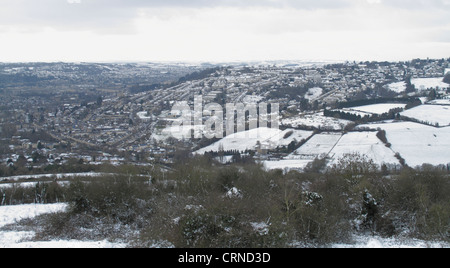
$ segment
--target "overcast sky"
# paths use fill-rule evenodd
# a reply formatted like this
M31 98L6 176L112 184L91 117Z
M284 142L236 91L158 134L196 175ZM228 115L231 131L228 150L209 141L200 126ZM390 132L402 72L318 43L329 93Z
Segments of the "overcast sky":
M273 60L409 60L415 58L450 58L450 0L0 0L0 61L202 61L222 62L227 61Z

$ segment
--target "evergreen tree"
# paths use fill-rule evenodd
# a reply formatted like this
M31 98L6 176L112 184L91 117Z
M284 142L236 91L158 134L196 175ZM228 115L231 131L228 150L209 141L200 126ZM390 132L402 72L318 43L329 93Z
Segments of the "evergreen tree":
M443 82L450 84L450 72L447 72L444 78Z
M407 76L405 80L406 84L406 93L411 93L416 91L415 86L412 84L411 79L412 77L411 76Z

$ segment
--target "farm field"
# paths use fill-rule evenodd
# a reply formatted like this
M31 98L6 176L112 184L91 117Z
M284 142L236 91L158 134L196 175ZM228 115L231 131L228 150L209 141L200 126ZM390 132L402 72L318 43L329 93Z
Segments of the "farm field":
M436 78L419 78L411 79L411 84L414 85L417 90L422 91L432 88L436 88L443 89L448 88L450 85L446 83L443 82L444 77L438 77ZM403 82L397 82L389 84L388 87L391 90L395 92L400 93L404 92L406 89L406 82L402 81Z
M376 136L377 132L350 132L343 136L338 142L329 155L332 159L332 163L334 163L347 154L357 154L366 156L369 159L373 160L376 164L380 166L384 164L399 164L399 160L395 157L395 153L389 148Z
M443 81L444 77L439 77L437 78L421 78L411 79L411 83L415 86L416 89L422 91L427 89L434 88L444 89L449 87L450 85L444 82Z
M401 115L410 118L423 122L427 124L439 126L450 126L450 107L441 105L420 105L420 106L407 110L401 113Z
M333 118L324 116L322 111L318 113L306 114L284 119L281 121L282 125L296 127L304 126L311 127L319 128L327 130L343 130L347 125L351 123L351 121L340 119Z
M387 123L379 123L363 125L359 126L363 128L367 127L375 129L382 129L386 131L386 135L388 142L392 144L392 150L397 153L399 153L401 157L405 159L406 164L413 167L423 165L421 164L444 165L450 163L450 127L438 128L417 123L411 122L389 122Z
M398 103L380 103L382 104L377 104L348 108L348 110L353 111L357 111L367 113L380 115L384 113L388 113L391 109L402 108L403 110L406 106L406 104Z
M313 136L308 142L299 148L292 154L287 157L293 160L299 156L309 156L311 160L313 160L318 157L327 156L342 137L342 133L324 133L318 134Z
M211 145L197 151L196 154L203 154L207 152L218 152L222 149L225 151L235 150L241 152L248 150L255 150L258 146L262 149L274 149L280 146L288 146L293 141L301 142L300 141L308 138L314 133L311 131L296 130L288 129L283 131L278 129L266 128L258 128L251 130L237 133L230 135Z

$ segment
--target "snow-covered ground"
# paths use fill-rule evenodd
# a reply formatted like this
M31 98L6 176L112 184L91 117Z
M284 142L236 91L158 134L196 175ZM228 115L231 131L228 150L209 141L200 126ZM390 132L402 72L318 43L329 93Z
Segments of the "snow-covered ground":
M210 151L219 152L222 148L224 151L235 150L242 152L246 150L269 149L274 149L280 146L288 146L293 141L301 142L300 141L308 138L314 133L311 131L296 130L288 129L283 131L278 129L266 128L257 128L251 130L237 133L230 135L211 145L197 151L196 154L203 154Z
M107 174L106 173L88 172L85 173L70 173L50 174L29 175L25 175L6 177L2 177L1 176L0 181L15 181L33 179L52 178L61 179L75 177L99 177Z
M401 93L405 91L406 89L406 82L402 81L404 82L398 82L389 84L388 87L391 90L397 93Z
M450 244L445 242L430 242L414 239L405 239L385 238L374 236L357 236L353 238L356 241L355 244L334 244L330 247L335 248L449 248Z
M446 126L450 126L450 107L442 105L420 105L420 106L407 110L401 113L401 115L421 121L432 125L439 124L440 127Z
M332 165L347 154L352 154L356 153L374 161L378 165L389 164L398 165L399 161L395 156L395 152L385 146L385 144L376 136L377 132L350 132L344 135L337 133L324 133L313 136L309 141L283 160L275 161L265 161L264 164L267 169L303 169L310 162L317 158L329 157L331 160L328 165Z
M106 241L76 241L78 240L66 241L61 240L55 241L30 241L34 236L34 232L14 231L0 231L0 248L121 248L127 246L123 244L113 243ZM67 204L48 204L44 205L40 204L31 204L29 205L5 206L0 206L0 227L10 224L12 224L23 219L33 218L41 214L53 213L66 210Z
M394 152L398 152L405 160L407 164L413 167L424 164L441 165L450 163L450 127L438 128L417 123L409 122L388 122L384 123L379 123L363 125L360 126L361 128L368 127L375 129L379 128L385 130L388 142L392 144L391 148Z
M353 114L357 116L366 117L366 116L370 117L374 115L381 115L385 113L387 113L392 109L400 108L404 109L406 106L406 104L396 103L382 103L378 104L375 104L362 106L339 109L342 111L346 113Z
M448 84L443 82L444 77L439 77L437 78L420 78L412 79L411 82L415 87L416 89L421 91L432 88L447 89L450 85Z
M423 91L432 88L447 89L450 85L448 84L443 82L444 77L439 77L437 78L419 78L411 79L411 83L415 86L416 90ZM404 92L406 89L406 82L396 82L388 85L389 89L395 92L400 93Z
M323 93L323 89L319 87L314 87L309 89L305 96L305 99L307 99L311 101L313 101L319 98Z
M384 113L388 113L391 109L402 108L403 110L406 106L406 104L396 103L379 103L381 104L377 104L348 108L348 110L353 111L357 111L367 113L376 114L380 115Z
M111 243L107 241L82 241L74 240L66 241L62 240L54 241L29 241L34 237L34 232L12 231L0 231L0 248L123 248L127 245L119 243ZM429 242L412 239L404 239L384 238L369 236L357 236L353 238L356 242L352 244L334 244L330 246L333 248L450 248L449 243L441 242ZM22 219L28 218L32 218L41 214L63 211L68 206L65 204L60 204L38 205L28 205L6 206L0 207L0 227L10 224ZM267 226L261 223L252 223L252 227L262 232L266 232Z
M330 130L343 130L347 125L351 123L351 121L340 119L333 118L329 117L325 117L322 112L318 113L310 114L305 114L289 118L283 119L281 122L282 125L295 127L304 126L312 127Z
M296 159L290 160L292 159L287 159L285 160L264 161L263 160L263 165L266 170L274 170L279 169L284 171L297 170L303 170L312 160L308 159L304 160L300 159Z
M313 136L308 142L299 148L292 154L288 157L293 160L299 156L311 156L311 160L316 159L314 158L320 157L327 156L331 151L340 139L341 139L342 135L341 133L324 133L318 134Z
M384 143L376 136L377 132L349 132L340 139L331 151L328 156L333 159L330 164L336 163L339 159L343 157L347 154L351 154L355 153L366 156L369 159L373 160L376 164L380 166L384 164L399 164L399 160L395 157L395 153L391 149L386 147Z
M450 105L450 99L448 98L446 99L440 99L432 100L426 103L428 104L443 105Z

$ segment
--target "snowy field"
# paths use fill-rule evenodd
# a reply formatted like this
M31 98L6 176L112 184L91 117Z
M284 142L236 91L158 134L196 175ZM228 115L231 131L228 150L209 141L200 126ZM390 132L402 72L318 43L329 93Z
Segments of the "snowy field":
M280 146L288 146L293 141L301 142L300 141L308 138L314 133L311 131L307 131L287 129L283 131L278 129L266 128L258 128L251 130L237 133L230 135L211 145L197 151L196 154L203 154L210 151L219 152L222 147L224 151L235 150L242 152L246 150L256 150L259 146L263 149L274 149ZM292 135L288 134L292 132Z
M450 99L435 99L437 100L432 100L428 102L427 103L427 104L442 105L450 105Z
M444 77L439 77L437 78L419 78L411 79L411 83L415 86L416 90L423 91L432 88L438 88L442 90L448 88L450 85L448 84L443 82ZM388 85L389 89L395 92L400 93L404 92L406 89L406 82L396 82Z
M355 111L367 113L380 115L384 113L388 113L391 109L402 108L403 110L406 106L406 104L396 103L380 103L382 104L377 104L348 108L348 110L353 111Z
M12 231L0 231L0 248L122 248L126 246L122 244L112 243L105 241L61 241L63 240L55 241L30 241L34 236L34 232ZM6 226L4 225L12 224L23 219L33 218L41 214L54 213L64 211L68 205L64 204L49 204L45 205L37 204L32 204L30 205L6 206L0 206L0 228Z
M351 123L351 121L340 119L333 118L329 117L325 117L321 111L320 113L308 114L300 115L295 117L283 119L281 122L282 125L294 127L305 126L318 128L330 130L343 130L347 125Z
M450 86L449 84L443 82L444 77L441 77L437 78L420 78L412 79L411 82L415 87L416 89L421 91L432 88L446 89L447 88Z
M336 244L332 245L332 248L385 248L448 248L450 247L449 243L441 242L429 242L416 239L403 239L385 238L374 236L354 236L355 244Z
M313 87L315 88L310 88L306 94L305 95L305 99L307 99L311 101L314 101L320 97L323 93L323 89L319 87Z
M375 162L375 164L380 166L384 164L399 164L399 160L395 157L395 153L391 149L386 147L384 143L376 136L377 132L350 132L342 137L334 147L331 151L329 155L333 160L331 164L335 163L346 154L350 154L357 153L361 155L364 155Z
M328 165L332 165L347 154L352 154L356 153L365 156L369 159L373 160L377 165L389 164L398 165L399 161L395 156L395 152L385 146L385 144L376 136L377 132L350 132L344 135L337 133L324 133L313 136L309 141L283 160L277 161L267 161L263 164L269 169L301 169L316 158L328 157L332 159Z
M275 170L279 169L284 171L297 170L302 170L313 160L307 159L309 160L293 159L295 160L287 159L285 160L264 161L263 160L263 165L266 170Z
M341 138L343 134L337 133L321 133L323 134L314 135L307 143L302 146L289 156L291 159L300 156L311 156L311 160L315 159L316 157L320 157L327 156Z
M446 126L450 126L450 107L441 105L420 105L420 106L401 112L401 115L418 120L422 122L427 122L432 125L439 124L440 127Z
M435 165L447 164L450 163L450 127L438 128L417 123L409 122L391 122L387 123L381 123L362 125L360 126L361 128L368 127L375 129L379 128L385 130L388 142L392 144L391 148L394 152L398 152L405 160L408 165L413 167L420 166L425 163Z
M115 243L111 243L107 241L80 241L76 240L66 241L62 240L54 241L29 241L34 237L34 232L12 231L0 231L0 248L125 248L127 244ZM412 239L402 239L384 238L369 236L356 236L352 239L356 242L352 244L334 244L329 247L334 248L449 248L450 244L443 242L429 242ZM6 206L0 208L0 227L10 224L22 219L31 218L35 217L41 214L58 212L66 209L67 205L63 204L35 205L30 205Z
M397 83L392 83L388 85L388 88L393 91L397 93L401 93L405 91L406 89L406 82L395 82Z
M87 172L85 173L71 173L51 174L27 175L14 176L8 177L2 177L1 176L0 181L12 181L27 180L32 179L36 180L38 179L49 178L62 179L76 177L100 177L104 175L108 175L105 173Z

